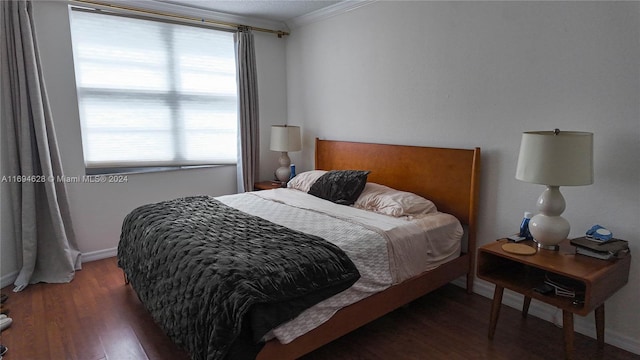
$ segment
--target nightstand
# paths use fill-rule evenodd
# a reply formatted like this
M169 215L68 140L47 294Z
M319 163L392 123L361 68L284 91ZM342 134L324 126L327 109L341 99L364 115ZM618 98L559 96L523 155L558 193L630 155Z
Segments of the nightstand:
M258 182L254 183L254 190L267 190L279 188L284 187L284 186L274 181L260 181L262 182Z
M527 316L529 306L532 298L562 309L565 349L565 358L573 359L573 341L574 337L573 314L585 316L595 309L595 314L598 348L604 348L604 329L605 319L604 304L607 299L627 283L631 258L630 254L613 261L601 260L582 255L576 255L574 247L566 240L561 243L559 251L539 250L533 255L519 255L504 251L501 246L509 241L506 239L499 239L498 241L482 246L478 253L477 277L495 284L495 289L490 317L489 338L493 338L500 310L504 288L511 290L524 295L524 300L522 312L523 317ZM566 278L576 283L579 288L584 291L584 300L575 301L571 298L559 296L553 293L547 294L538 293L533 289L543 284L547 273ZM528 241L522 243L535 247L535 243Z

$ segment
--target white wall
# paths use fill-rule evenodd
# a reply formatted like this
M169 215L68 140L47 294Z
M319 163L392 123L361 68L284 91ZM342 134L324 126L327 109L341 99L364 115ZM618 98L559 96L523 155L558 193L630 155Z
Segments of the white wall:
M518 181L514 179L521 131L555 129L589 131L595 134L595 183L590 186L561 188L568 204L564 215L572 225L571 237L581 236L592 225L598 223L612 230L615 236L629 240L634 257L640 252L638 229L640 209L640 71L640 2L450 2L380 1L349 12L293 29L287 43L288 113L292 123L302 124L306 145L298 160L300 170L313 168L313 138L452 147L481 147L483 160L479 228L479 242L484 244L516 231L524 211L535 211L535 202L544 187ZM606 341L640 354L640 303L640 264L634 259L628 284L606 303ZM577 330L594 336L593 316L576 320ZM540 305L536 313L543 318L552 318L553 310ZM479 280L475 289L491 297L491 287ZM519 306L520 298L511 296Z
M214 196L236 192L236 166L222 166L213 168L129 175L126 183L105 184L95 183L68 184L73 223L80 249L84 254L85 260L99 258L113 254L118 243L122 221L125 215L139 205L188 195L207 194ZM39 1L34 3L35 24L44 74L66 176L84 176L84 169L70 36L67 1ZM273 172L269 165L277 166L277 154L268 150L270 125L286 122L286 96L285 41L272 34L255 33L261 120L261 151L266 165L261 173L261 179L270 179ZM15 275L18 265L8 214L3 200L3 212L0 262L3 285Z

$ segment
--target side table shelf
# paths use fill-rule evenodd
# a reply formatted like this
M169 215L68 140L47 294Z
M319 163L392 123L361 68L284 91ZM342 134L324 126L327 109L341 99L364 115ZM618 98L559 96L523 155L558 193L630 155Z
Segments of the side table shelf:
M539 250L533 255L518 255L504 251L501 246L508 242L507 238L499 240L481 247L478 253L477 276L496 285L490 320L489 337L493 338L501 305L503 292L505 288L524 295L523 316L527 315L529 305L532 298L554 306L563 310L563 323L565 342L565 358L573 359L573 314L584 316L595 310L597 334L599 347L604 347L604 301L627 283L631 258L630 254L612 262L575 254L575 249L567 240L562 243L559 251ZM533 289L543 284L547 273L569 279L576 284L577 289L580 293L584 292L584 298L572 298L559 296L554 294L540 294ZM535 247L532 241L525 244Z
M254 183L254 190L267 190L279 188L284 187L283 185L278 183L274 181L262 181Z

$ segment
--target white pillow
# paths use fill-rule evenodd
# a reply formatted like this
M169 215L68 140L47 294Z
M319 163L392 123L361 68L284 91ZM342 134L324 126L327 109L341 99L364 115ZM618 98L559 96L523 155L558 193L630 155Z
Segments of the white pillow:
M313 184L323 175L328 171L322 170L311 170L298 174L286 184L288 188L296 189L304 192L308 192Z
M404 216L413 216L437 212L437 208L433 202L418 195L408 192L401 191L382 185L375 183L367 183L363 191L354 204L355 207L362 209L397 217Z

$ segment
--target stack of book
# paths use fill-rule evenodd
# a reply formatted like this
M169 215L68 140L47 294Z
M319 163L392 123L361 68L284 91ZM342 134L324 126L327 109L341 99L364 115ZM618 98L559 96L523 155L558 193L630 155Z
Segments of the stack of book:
M555 295L565 297L581 299L584 299L585 289L585 285L579 281L569 278L553 273L546 273L544 283L554 288Z
M609 240L603 241L588 237L581 237L573 239L570 241L572 245L576 246L576 253L600 259L607 260L615 259L625 255L629 252L628 241L613 238Z

